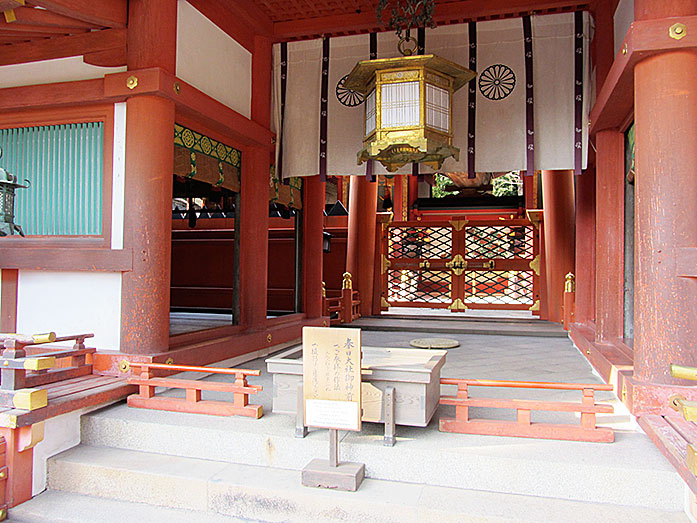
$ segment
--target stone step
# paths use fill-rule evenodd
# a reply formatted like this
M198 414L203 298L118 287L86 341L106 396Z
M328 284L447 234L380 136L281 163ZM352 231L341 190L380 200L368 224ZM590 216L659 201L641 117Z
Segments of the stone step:
M397 426L397 444L393 447L382 446L382 425L365 422L361 433L341 433L340 459L365 463L367 478L389 481L468 489L497 493L633 506L678 512L683 506L684 482L644 434L632 431L616 431L616 442L608 444L441 433L437 429L438 413L427 429ZM235 464L273 467L298 472L314 458L324 458L328 453L328 431L312 429L305 439L294 438L294 419L290 416L266 412L261 420L237 417L202 416L191 414L154 412L117 405L82 417L82 442L86 445L177 456Z
M362 317L347 326L369 331L395 332L418 331L423 338L425 333L441 333L487 335L529 336L536 337L568 337L568 333L559 324L537 320L519 322L507 320L503 321L487 321L464 319L451 319L415 317L400 317L383 316L379 317Z
M135 522L142 523L224 523L253 522L254 520L233 517L214 513L164 507L135 502L110 499L53 490L47 490L29 501L10 510L8 521L19 523L123 523Z
M220 516L228 516L245 521L290 522L322 522L333 521L372 522L415 522L510 521L621 522L688 521L682 512L599 503L574 501L445 487L405 482L366 479L360 489L354 493L301 487L300 471L271 467L263 467L111 448L94 447L83 444L52 458L49 464L49 492L14 510L10 517L17 521L112 521L117 514L120 521L154 520L171 522L184 521L220 521ZM128 517L142 512L146 517ZM78 496L65 496L66 491Z

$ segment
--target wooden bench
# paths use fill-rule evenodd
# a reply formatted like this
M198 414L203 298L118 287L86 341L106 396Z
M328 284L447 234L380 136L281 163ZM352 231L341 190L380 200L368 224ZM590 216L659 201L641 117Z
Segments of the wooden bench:
M615 409L610 405L595 403L594 391L613 391L612 384L588 384L541 382L525 382L490 380L474 380L442 378L439 383L447 385L457 385L457 396L441 396L440 404L456 406L456 418L441 418L439 422L439 431L472 434L538 438L598 442L614 442L614 431L610 428L596 428L596 413L612 413ZM582 390L583 396L580 403L568 402L469 397L467 389L472 386L559 390ZM580 412L580 425L541 423L531 423L531 413L533 411ZM507 421L488 419L469 419L469 407L515 409L517 413L517 421Z
M247 384L246 376L260 376L260 370L230 369L224 368L130 362L131 367L141 368L140 377L129 378L127 383L139 386L139 394L130 395L127 400L128 405L132 407L223 416L237 415L260 418L263 413L261 405L248 405L249 395L263 390L261 386ZM216 382L160 377L153 377L153 371L182 372L196 372L231 375L235 376L235 383ZM229 392L233 393L233 402L202 400L200 394L204 391ZM185 398L155 396L155 387L185 389Z

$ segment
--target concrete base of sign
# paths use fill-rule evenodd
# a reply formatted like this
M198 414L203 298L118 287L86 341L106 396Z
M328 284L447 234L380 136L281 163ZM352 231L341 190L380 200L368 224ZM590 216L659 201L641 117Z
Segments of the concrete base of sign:
M341 462L335 467L331 465L329 460L319 459L313 459L302 471L302 485L311 487L332 489L346 491L356 491L361 484L365 476L365 465L361 463Z

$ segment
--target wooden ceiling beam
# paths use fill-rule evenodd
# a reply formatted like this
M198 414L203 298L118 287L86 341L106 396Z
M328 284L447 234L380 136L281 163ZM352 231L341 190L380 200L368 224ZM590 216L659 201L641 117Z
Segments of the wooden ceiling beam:
M70 28L54 26L50 26L30 25L17 22L7 23L4 19L0 18L0 32L10 32L33 33L60 34L80 33L89 31L89 28Z
M103 51L98 51L91 53L86 53L83 57L83 61L88 64L103 67L116 67L125 66L127 63L127 48L125 47L116 48Z
M90 29L104 27L96 24L86 22L51 12L44 9L38 9L30 7L21 7L13 10L16 18L16 23L28 25L33 25L50 26L80 29L78 28Z
M100 26L118 28L126 28L128 19L128 4L127 0L31 0L31 4L41 7L58 14Z
M525 14L542 13L559 10L587 9L592 0L463 0L465 1L437 4L434 13L434 21L439 25L491 18L500 18L517 17ZM378 24L374 10L360 13L337 15L274 23L274 40L278 41L314 38L323 35L330 35L387 30L387 13L383 14L383 24Z
M0 35L4 37L8 37L15 36L22 40L28 40L57 37L70 35L66 32L57 34L53 32L48 33L38 32L26 32L22 31L8 32L0 30Z
M41 40L4 46L0 48L0 66L76 56L80 56L89 53L117 48L125 48L127 32L125 29L107 29L83 34L57 37Z
M0 12L16 9L24 4L24 0L0 0Z

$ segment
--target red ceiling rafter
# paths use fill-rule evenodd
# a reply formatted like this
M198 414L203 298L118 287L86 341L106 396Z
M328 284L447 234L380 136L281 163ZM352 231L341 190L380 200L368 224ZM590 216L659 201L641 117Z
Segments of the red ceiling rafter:
M101 26L54 13L45 9L38 9L30 7L22 7L14 9L14 13L16 18L16 23L27 25L53 26L62 28L81 29L101 28Z
M17 22L8 23L3 19L0 18L0 33L4 34L21 33L25 33L29 34L34 33L40 33L50 35L62 34L63 35L88 32L90 29L83 28L79 29L50 26L30 25Z
M356 0L352 2L341 0L326 0L322 2L314 2L310 0L260 0L259 7L267 12L270 19L274 21L274 39L278 41L307 39L325 35L338 35L362 33L386 29L385 24L381 25L376 21L375 8L377 1L371 0ZM517 17L529 14L546 14L558 12L565 12L589 8L591 0L436 0L434 20L440 25L479 20L486 20ZM312 16L317 11L321 16ZM312 10L307 4L313 4Z
M52 12L72 18L100 26L116 28L126 28L128 17L128 4L127 0L31 0L31 4L44 8Z
M10 45L0 46L0 66L5 65L38 61L75 56L81 56L86 53L101 51L118 48L126 48L126 29L107 29L83 34L57 37Z

